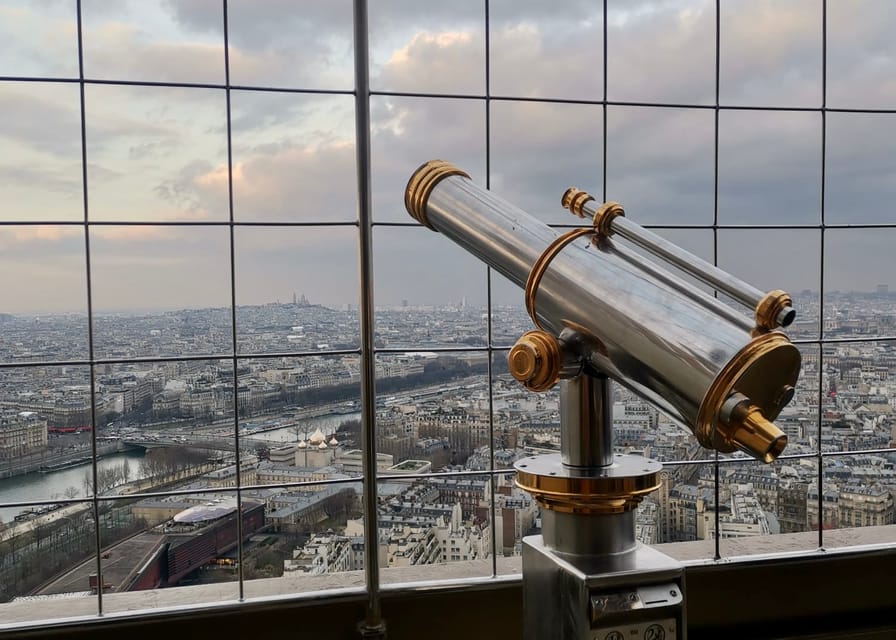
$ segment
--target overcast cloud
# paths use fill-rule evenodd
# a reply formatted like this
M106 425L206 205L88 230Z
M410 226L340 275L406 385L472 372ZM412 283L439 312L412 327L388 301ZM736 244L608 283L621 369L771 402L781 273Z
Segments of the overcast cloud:
M603 110L600 105L514 101L508 97L601 100L603 93L603 30L600 3L494 0L489 8L488 60L483 0L450 3L376 0L370 7L371 82L375 90L493 96L488 113L482 99L371 97L373 203L376 222L407 222L402 193L410 173L428 158L443 157L547 222L574 222L559 206L559 196L570 183L624 204L631 219L652 224L712 224L714 182L714 113L712 109L611 106L607 109L607 194L603 190ZM225 221L229 218L226 97L222 89L91 85L85 90L90 219L115 222ZM236 90L231 91L234 217L236 221L352 223L356 217L353 96ZM820 224L822 115L798 111L724 110L719 119L719 224ZM5 221L75 221L83 219L79 92L77 83L1 81L0 91L0 216ZM224 306L230 301L229 233L226 227L94 226L90 231L95 310ZM83 1L85 76L93 79L220 84L225 80L222 5L216 0L108 3ZM610 2L607 87L609 100L713 106L715 100L715 2ZM349 91L353 88L351 1L231 0L229 20L231 82L238 86ZM719 97L724 105L819 107L822 101L821 0L722 2ZM291 299L293 291L330 306L357 305L356 229L350 227L236 228L237 302L247 304ZM891 223L896 192L896 114L828 113L826 137L826 223ZM828 4L827 106L896 110L896 16L887 0ZM485 267L430 230L378 227L374 236L375 302L380 305L486 301ZM84 228L47 225L0 227L3 312L83 310L85 306ZM78 78L74 2L0 2L0 77ZM722 266L763 288L818 289L820 231L720 231L719 252ZM895 230L830 231L825 244L827 289L870 290L880 281L896 288ZM711 232L670 232L673 240L711 259ZM496 302L520 302L523 294L506 284L495 284Z

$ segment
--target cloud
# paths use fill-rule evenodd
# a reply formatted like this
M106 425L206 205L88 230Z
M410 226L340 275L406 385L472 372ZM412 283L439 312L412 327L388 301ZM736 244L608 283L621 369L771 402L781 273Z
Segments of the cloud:
M62 0L42 0L26 8L22 6L0 6L0 76L31 77L78 77L78 67L75 4Z
M88 176L90 216L92 220L121 221L141 221L227 219L226 185L221 186L222 194L214 203L201 202L194 197L191 184L197 177L227 161L225 96L221 90L209 89L103 86L89 86L86 94Z
M84 311L86 307L86 267L84 233L83 228L77 226L25 225L19 226L5 226L0 229L0 273L6 274L0 280L0 307L6 312Z
M124 244L137 242L146 243L151 242L156 249L165 243L176 239L176 231L170 227L139 225L97 225L91 227L91 238L113 243L110 247L114 248L114 243L120 242ZM129 251L122 251L121 256L124 261L132 259Z
M826 291L872 291L878 283L888 284L892 290L894 283L894 265L893 248L896 241L896 229L864 229L832 230L826 231L825 263L824 267Z
M821 115L817 112L725 111L720 114L719 165L719 222L725 224L819 224L821 220Z
M0 164L0 188L13 190L22 185L32 185L42 190L57 192L65 195L66 199L77 198L81 191L80 166L76 163L55 166L41 165L23 165L16 163ZM58 213L48 210L43 210L41 219L59 219ZM15 206L14 202L22 200L15 198L7 198L6 203L12 210ZM10 210L7 220L23 219ZM27 194L33 198L36 194L36 189ZM80 209L80 203L76 203L76 207Z
M355 149L352 143L337 142L314 147L289 147L265 156L257 156L234 167L234 204L240 220L251 219L291 221L350 221L356 219L356 204L354 176Z
M37 243L46 245L48 243L58 244L61 240L72 238L83 238L83 231L80 227L74 226L43 225L8 226L0 230L0 241L4 250L13 250L13 243L21 243L32 244Z
M535 23L522 16L519 20L494 31L490 41L490 90L492 95L563 98L586 100L600 100L603 96L603 70L602 29L600 23L585 21L563 26L558 32L551 29L544 18Z
M162 82L224 83L223 43L212 43L181 41L147 41L141 38L141 32L136 25L127 23L106 22L97 27L85 30L85 77L92 78L143 80Z
M784 11L781 4L763 0L759 2L722 3L720 21L720 101L726 104L748 105L821 106L822 17L819 2L815 0L801 0L789 3Z
M415 33L407 44L392 51L385 65L371 80L371 85L379 90L443 93L467 93L483 95L485 87L484 41L481 35L463 31L424 32Z
M893 28L892 5L886 0L862 0L854 3L831 3L828 9L828 106L851 108L875 108L896 109L896 44L892 38Z
M313 303L339 308L346 303L356 304L358 296L358 230L354 226L342 228L295 227L291 228L263 227L242 227L235 229L236 304L261 304L277 300L286 301L291 299L293 293L303 294Z
M713 4L707 2L682 10L674 5L663 5L655 10L635 15L621 24L609 23L608 28L607 94L610 100L710 104L714 99L714 43L715 21Z
M0 139L26 148L30 151L53 156L64 156L74 159L80 158L80 117L78 86L40 83L2 83L0 87L0 113L4 113L0 125Z
M825 221L829 223L893 223L893 206L896 196L896 114L866 114L834 113L827 116L826 212Z
M226 227L204 227L103 226L91 228L91 273L94 307L98 312L127 309L226 307L230 304L229 232Z
M304 0L300 4L287 0L266 0L262 2L236 0L228 3L228 13L231 82L238 85L267 86L305 88L351 89L353 81L351 3L328 0ZM164 6L178 25L186 31L217 36L222 30L222 4L216 1L196 0L185 2L166 2Z
M83 206L81 196L81 150L79 94L77 85L41 83L8 83L0 83L0 110L3 114L0 124L0 216L4 221L45 220L83 220Z
M234 220L241 221L283 222L319 222L352 221L356 218L356 165L352 100L342 97L314 97L244 92L234 97L233 146L233 178ZM199 206L209 210L227 207L228 176L226 163L219 163L198 175L190 176L182 191L192 194Z
M460 165L484 185L488 165L492 189L547 221L573 222L556 204L563 189L573 183L601 197L603 174L602 106L493 100L487 113L485 101L376 95L371 98L373 203L376 222L408 222L402 201L406 180L421 162L439 156ZM492 95L600 100L603 95L602 6L582 0L558 7L532 0L491 2L488 62L482 2L421 4L403 0L370 5L372 85L382 90L484 94L487 61ZM94 218L227 220L228 179L223 91L88 86L88 197ZM353 221L357 204L352 97L325 98L233 90L232 97L234 214L237 221ZM668 224L712 222L714 188L714 110L611 106L607 112L607 196L622 201L635 221ZM719 213L721 223L817 223L819 214L821 124L819 113L722 112L720 116ZM715 103L715 2L632 2L610 6L607 85L610 99ZM721 99L723 104L819 106L821 97L820 4L809 0L785 5L765 1L721 3ZM274 1L263 3L229 2L233 82L351 89L351 3ZM137 3L90 15L88 65L99 71L139 78L219 81L224 68L221 6L218 0L171 3L154 12ZM108 300L139 303L138 286L152 301L196 306L228 299L229 229L187 230L157 235L159 227L94 227L99 263L112 269L117 284L102 295ZM333 229L334 241L310 229L236 229L240 287L254 301L286 297L307 287L313 300L356 302L355 228ZM25 172L0 171L0 190L32 203L30 216L53 209L36 180L68 194L67 215L77 216L80 151L77 86L69 86L57 95L7 97L5 139L30 150ZM827 114L826 221L890 221L894 189L892 115ZM447 240L428 231L380 228L375 231L376 303L484 301L485 268ZM832 3L828 18L828 105L894 107L896 94L889 4L869 1L854 11ZM818 231L721 233L727 268L765 285L808 287L817 277ZM826 276L826 283L870 289L888 268L878 235L857 233L825 251L840 271ZM677 240L706 252L711 234L687 231ZM137 272L130 288L124 284L131 255ZM747 255L754 244L763 250L761 261ZM780 261L794 257L801 263L785 269Z

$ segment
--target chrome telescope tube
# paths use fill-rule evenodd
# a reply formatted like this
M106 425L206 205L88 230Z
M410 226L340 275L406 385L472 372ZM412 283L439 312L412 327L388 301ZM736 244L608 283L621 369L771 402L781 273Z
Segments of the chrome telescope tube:
M663 271L603 234L594 241L585 236L558 244L560 233L516 207L473 183L464 172L443 161L432 161L420 167L409 180L404 200L409 213L424 225L443 234L528 292L534 322L554 337L572 331L579 335L580 355L589 370L606 375L646 399L693 432L702 445L725 453L740 449L765 462L773 461L786 446L786 436L771 422L792 397L800 366L800 354L783 333L753 327L710 296ZM532 284L533 269L539 269L539 278ZM537 343L532 358L539 359Z
M620 214L611 216L605 222L607 235L617 234L728 296L754 311L757 326L766 329L789 326L796 317L790 297L780 290L765 293L624 217ZM589 216L598 221L601 213L588 194L571 187L564 194L561 200L563 206L579 217Z

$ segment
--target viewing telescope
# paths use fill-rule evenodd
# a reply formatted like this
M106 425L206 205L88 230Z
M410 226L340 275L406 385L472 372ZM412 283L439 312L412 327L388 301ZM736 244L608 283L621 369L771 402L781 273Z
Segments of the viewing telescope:
M645 495L661 486L661 464L643 456L613 453L610 380L620 383L691 431L702 446L727 454L738 450L769 464L785 449L787 437L773 422L793 396L801 365L800 353L781 330L796 318L792 300L784 290L761 291L629 220L619 202L596 203L588 193L571 187L561 197L562 206L589 224L566 231L553 229L512 204L473 183L468 174L445 161L433 160L416 169L406 186L405 205L413 219L446 236L523 289L526 309L536 328L520 337L507 356L510 373L528 389L539 393L560 384L560 454L527 457L515 462L516 484L532 494L542 508L542 535L523 540L523 582L526 638L622 639L635 636L655 640L685 637L681 565L636 540L634 511ZM750 318L675 273L681 271L752 311Z
M408 183L404 202L410 214L422 224L445 235L525 290L526 308L540 332L522 337L509 355L510 372L532 390L545 390L570 373L561 343L574 336L583 369L605 374L650 402L692 431L703 446L725 453L739 449L765 462L772 462L786 447L787 437L771 422L791 399L800 369L800 353L784 334L774 329L789 325L795 316L790 297L780 289L765 294L628 220L619 204L610 202L598 207L587 193L570 188L563 196L563 205L577 215L591 218L591 226L561 234L513 205L474 184L464 172L443 161L432 161L419 168ZM617 240L626 239L753 309L754 323L710 295L660 267Z

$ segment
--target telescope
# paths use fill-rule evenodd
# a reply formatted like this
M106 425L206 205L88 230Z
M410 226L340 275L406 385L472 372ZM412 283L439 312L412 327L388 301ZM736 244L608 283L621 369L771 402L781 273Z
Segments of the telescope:
M526 640L553 638L616 640L632 637L655 640L685 637L682 568L674 559L636 541L634 511L645 495L661 486L661 463L642 456L614 453L611 380L630 390L692 432L702 446L722 453L741 452L769 464L786 448L787 436L772 422L793 397L801 363L800 353L782 331L796 318L791 297L781 289L763 292L629 220L619 202L598 203L587 192L571 187L562 194L561 205L588 224L564 232L550 227L519 208L474 183L466 172L443 160L431 160L414 171L405 190L405 206L415 221L444 235L523 289L526 309L534 325L508 352L509 372L529 390L540 393L560 384L560 453L525 457L515 463L517 486L531 493L542 509L542 534L523 539L523 581ZM675 273L681 271L750 310L748 317Z

